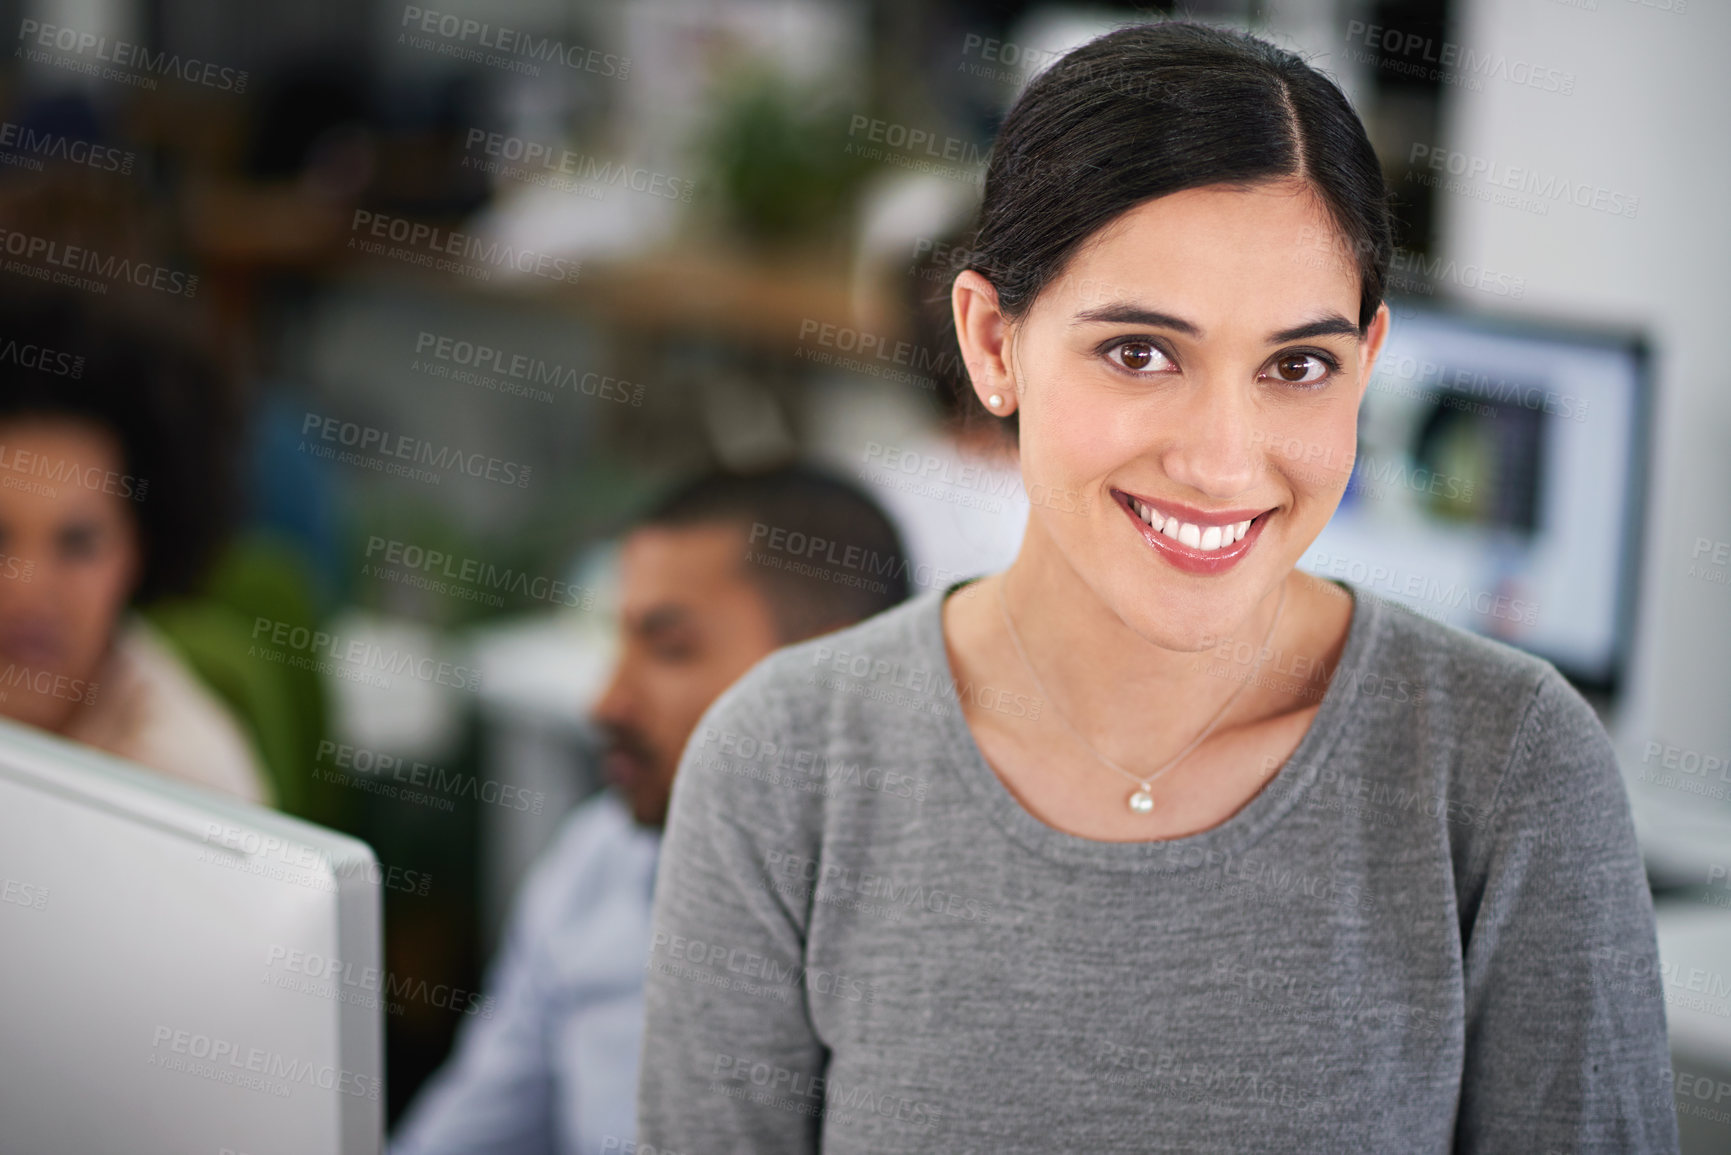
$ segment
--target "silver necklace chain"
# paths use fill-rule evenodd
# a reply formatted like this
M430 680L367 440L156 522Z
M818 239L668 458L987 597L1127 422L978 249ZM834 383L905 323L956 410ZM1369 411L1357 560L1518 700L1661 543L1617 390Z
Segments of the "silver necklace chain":
M1182 761L1210 735L1255 677L1280 620L1286 598L1286 585L1283 581L1276 612L1250 672L1198 736L1160 769L1145 777L1134 774L1100 752L1071 722L1064 711L1043 684L1025 650L1008 608L1004 592L1008 574L1001 576L997 589L999 603L1010 638L1019 657L1043 698L1052 703L1054 712L1069 732L1103 764L1138 785L1140 789L1130 795L1128 801L1130 809L1139 813L1148 813L1153 810L1152 783Z

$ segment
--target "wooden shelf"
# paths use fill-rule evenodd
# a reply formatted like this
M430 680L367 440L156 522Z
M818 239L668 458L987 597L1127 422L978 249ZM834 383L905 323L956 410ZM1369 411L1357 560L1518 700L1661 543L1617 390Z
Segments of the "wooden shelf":
M727 334L737 340L789 353L813 324L856 325L855 302L844 270L810 263L771 260L692 246L663 251L624 261L587 263L577 283L557 289L604 323L657 333L687 331Z

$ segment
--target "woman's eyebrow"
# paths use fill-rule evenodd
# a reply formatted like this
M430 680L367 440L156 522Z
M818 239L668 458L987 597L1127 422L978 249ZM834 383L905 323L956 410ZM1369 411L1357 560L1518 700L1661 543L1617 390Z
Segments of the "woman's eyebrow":
M1338 335L1359 338L1360 331L1357 325L1337 313L1331 313L1324 317L1270 334L1268 343L1275 344L1315 337Z
M1071 324L1108 323L1137 324L1152 327L1166 328L1193 337L1201 337L1201 330L1191 323L1175 316L1128 303L1112 303L1078 313Z
M1201 337L1201 330L1190 322L1169 314L1127 303L1113 303L1078 313L1071 324L1110 323L1135 324L1169 329L1193 337ZM1275 344L1321 336L1340 335L1356 338L1360 335L1358 326L1336 312L1321 318L1269 334L1268 343Z

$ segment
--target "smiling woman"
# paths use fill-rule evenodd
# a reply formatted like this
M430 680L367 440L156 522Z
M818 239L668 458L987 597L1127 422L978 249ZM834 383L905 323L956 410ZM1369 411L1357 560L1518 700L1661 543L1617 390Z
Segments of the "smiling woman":
M1021 551L1007 571L931 592L848 630L773 654L721 697L702 724L910 774L929 788L915 801L857 789L802 792L687 757L676 779L654 908L656 944L693 940L778 973L847 975L872 997L768 1004L743 984L703 982L651 964L639 1106L640 1138L659 1149L782 1152L1153 1150L1407 1151L1676 1150L1652 910L1615 753L1591 709L1547 662L1385 606L1362 589L1305 576L1294 565L1334 513L1352 471L1359 403L1387 333L1388 195L1360 120L1334 84L1293 55L1243 34L1171 22L1123 29L1073 51L1030 84L1002 126L988 171L974 260L951 287L958 343L982 411L1013 426L1027 492L1068 494L1064 503L1033 502Z
M1387 330L1387 306L1363 300L1361 269L1341 256L1318 262L1302 238L1332 231L1324 199L1297 177L1276 175L1244 188L1213 183L1127 204L1079 246L1033 298L1010 310L992 280L976 269L959 274L953 292L958 334L975 388L1002 414L1016 413L1024 482L1083 495L1076 511L1033 510L1018 562L1006 573L986 580L1029 638L1028 670L1043 669L1055 684L1055 726L1009 730L982 715L975 732L989 761L1032 812L1062 830L1108 840L1143 839L1205 831L1238 810L1263 781L1236 768L1291 753L1315 715L1316 703L1283 685L1262 685L1249 669L1228 726L1156 794L1136 775L1154 806L1112 806L1123 784L1087 768L1090 757L1160 768L1198 732L1232 687L1194 670L1194 654L1220 639L1262 639L1275 649L1336 657L1345 642L1352 606L1341 590L1295 572L1295 563L1332 515L1351 475L1358 403ZM945 632L960 677L1018 662L1003 611L978 599L957 599L945 605ZM984 262L1002 281L1021 286L1037 278L996 246ZM1076 775L1053 774L1079 752L1065 721L1101 740L1082 745ZM1380 200L1364 197L1373 214L1359 231L1387 234ZM1279 632L1269 633L1283 591L1292 603ZM1123 713L1125 701L1163 703L1158 712ZM1294 143L1307 137L1297 122L1285 129ZM999 203L987 196L986 229ZM1290 457L1294 442L1315 450Z

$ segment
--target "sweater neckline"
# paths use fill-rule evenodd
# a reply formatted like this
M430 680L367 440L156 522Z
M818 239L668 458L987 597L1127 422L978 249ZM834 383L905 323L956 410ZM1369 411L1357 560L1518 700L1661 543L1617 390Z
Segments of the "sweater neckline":
M1255 844L1300 801L1358 707L1353 672L1362 669L1381 632L1379 601L1346 582L1332 581L1354 599L1346 641L1317 713L1294 751L1253 797L1234 814L1210 829L1175 838L1125 842L1095 840L1054 828L1028 811L991 768L974 738L961 707L943 633L942 608L948 596L979 577L958 580L930 595L916 623L914 644L931 668L945 672L940 697L944 707L933 716L944 746L975 804L1015 843L1059 864L1111 870L1176 874L1219 863Z

